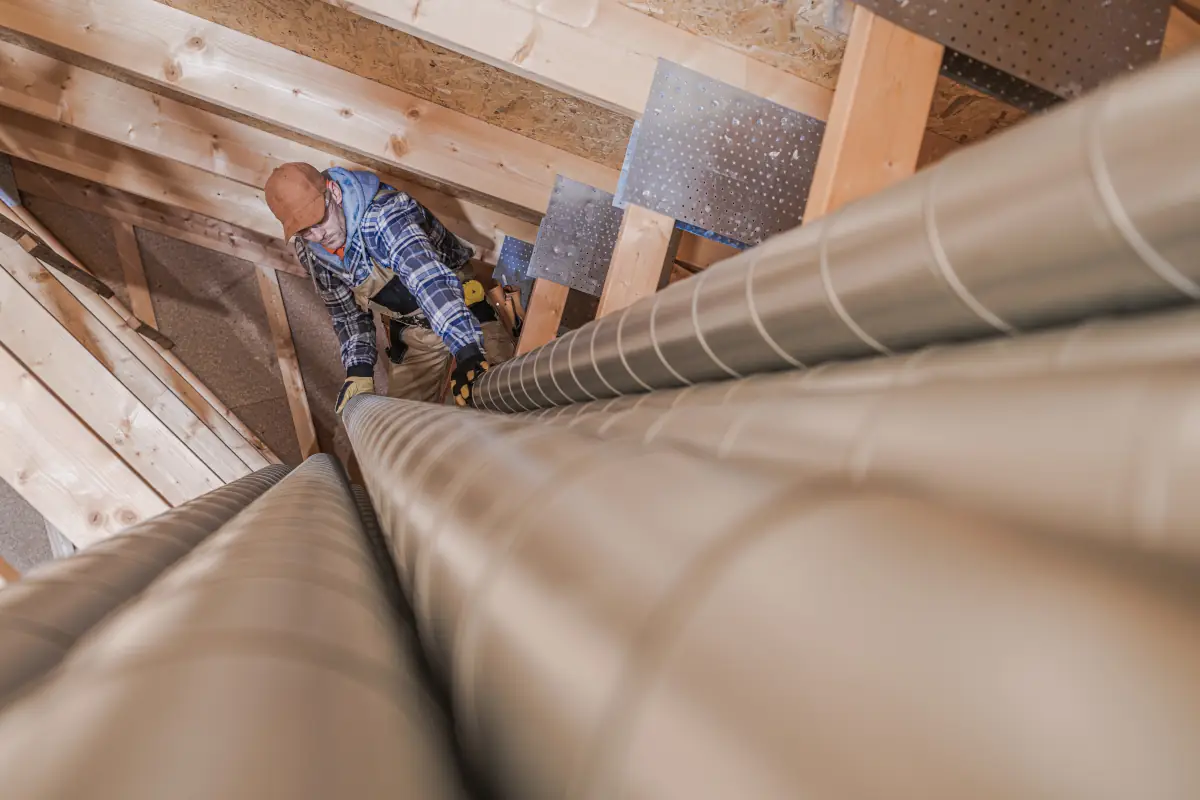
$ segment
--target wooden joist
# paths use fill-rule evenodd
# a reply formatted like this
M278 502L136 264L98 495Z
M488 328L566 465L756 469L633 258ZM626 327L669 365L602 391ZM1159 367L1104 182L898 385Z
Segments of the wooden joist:
M0 236L0 342L52 391L103 441L167 502L174 506L221 486L225 482L139 398L115 376L106 363L96 357L13 276L17 273L36 273L41 267L12 240Z
M5 347L0 345L0 454L0 477L65 535L80 549L114 534L131 525L166 511L169 505L144 482L127 463L116 455Z
M436 105L149 0L0 0L0 28L64 52L104 62L138 79L163 85L221 108L353 151L458 189L539 214L545 210L557 173L612 191L617 171Z
M943 46L910 32L861 7L855 7L848 44L805 211L805 221L812 221L851 201L869 195L914 174L943 54Z
M272 170L281 163L299 160L323 169L333 165L365 170L361 164L78 67L8 43L0 42L0 104L43 120L61 122L85 133L190 167L159 170L174 187L165 193L148 180L133 181L130 169L108 170L121 189L276 237L282 233L258 195L247 195L249 187L263 188ZM536 235L536 225L417 185L393 175L384 175L384 180L405 191L434 212L453 231L479 248L487 259L499 233L526 239ZM21 136L20 141L29 153L46 152L56 163L38 162L67 172L68 153L50 143L40 145ZM184 191L180 182L193 168L230 181L205 180L197 197ZM114 160L125 148L80 145L85 151L106 154ZM98 158L91 158L89 174L97 174ZM252 215L244 213L247 202L258 206ZM138 165L148 167L153 161L142 157ZM44 126L37 131L44 137L50 129Z
M725 46L654 19L610 0L581 0L569 3L516 3L511 0L325 0L376 21L565 92L634 117L641 117L659 57L666 59L823 120L828 113L832 95L828 89L768 65Z
M635 205L629 205L625 211L596 314L598 318L622 309L643 298L653 294L667 282L680 240L680 232L675 228L675 219Z
M281 377L297 437L301 458L305 459L321 451L316 432L285 306L276 273L268 268L260 266L256 268L259 286L271 331Z

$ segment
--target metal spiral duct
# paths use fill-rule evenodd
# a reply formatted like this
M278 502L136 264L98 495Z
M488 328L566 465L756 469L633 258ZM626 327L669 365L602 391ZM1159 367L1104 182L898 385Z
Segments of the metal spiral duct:
M1024 332L1115 311L1158 308L1200 299L1200 160L1194 156L1200 128L1200 53L1159 65L955 154L899 185L769 241L488 372L480 384L477 401L488 410L517 412L818 364L830 360L900 352L933 343Z
M399 626L340 466L328 456L314 456L272 488L73 648L60 667L0 713L0 766L6 797L146 799L184 796L210 798L456 798L464 796L442 717L417 680L409 641Z
M888 481L941 503L964 507L1035 528L1101 538L1193 558L1200 557L1200 500L1192 488L1200 478L1200 441L1195 434L1200 385L1194 366L1200 361L1200 310L1190 308L1137 318L1101 321L1012 339L936 348L909 356L836 364L807 372L784 373L538 411L521 417L570 426L574 432L651 446L672 446L688 452L765 469L865 484Z
M491 415L362 395L351 401L344 418L417 618L422 642L452 691L460 739L503 796L530 798L674 798L917 797L935 800L1048 797L1094 800L1191 797L1200 794L1200 686L1200 590L1191 571L1165 561L1014 524L922 497L899 484L727 462L629 440L608 440L533 418Z
M0 708L23 687L51 670L87 631L118 607L136 596L164 571L284 477L290 469L276 464L258 471L132 527L73 556L49 563L0 592Z

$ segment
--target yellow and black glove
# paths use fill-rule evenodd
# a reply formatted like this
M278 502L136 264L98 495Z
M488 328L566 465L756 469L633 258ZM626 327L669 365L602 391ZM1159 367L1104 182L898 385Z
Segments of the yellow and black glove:
M473 383L489 369L489 364L477 348L472 347L459 355L456 360L456 365L451 377L450 388L450 393L456 405L464 407L473 404L472 399Z
M360 394L370 394L375 392L373 377L348 376L345 381L339 393L335 406L335 411L340 417L347 402L353 397Z

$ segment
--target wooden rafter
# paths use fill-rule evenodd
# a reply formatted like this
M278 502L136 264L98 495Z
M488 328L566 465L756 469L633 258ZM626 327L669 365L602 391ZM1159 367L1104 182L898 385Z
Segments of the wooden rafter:
M118 159L142 167L155 163L144 156L158 156L185 166L170 169L160 168L156 171L180 187L189 185L183 179L197 170L235 183L204 179L202 192L189 194L176 187L164 192L147 181L133 181L131 167L108 170L124 189L160 201L252 229L271 237L279 236L279 225L269 214L260 196L246 187L262 188L273 168L286 161L303 161L322 169L334 165L364 170L361 164L285 138L8 43L0 42L0 104L43 120L61 122L96 137L135 148L145 155L137 159L122 155ZM435 213L453 231L479 248L487 259L499 233L525 238L535 235L536 225L414 184L391 174L383 179L404 190ZM28 153L44 152L54 166L70 173L67 145L41 144L25 135L20 142ZM87 152L104 153L111 162L125 152L125 148L80 145ZM99 157L92 157L89 175L99 172ZM43 126L36 131L43 139L51 129ZM247 203L256 207L247 215Z
M5 347L0 345L0 464L0 476L78 547L85 547L166 510L169 506L121 458L115 457L112 451Z
M13 162L18 189L25 195L43 198L211 250L301 277L307 277L287 246L279 239L267 236L218 219L141 198L123 191L17 159Z
M0 28L77 56L99 60L137 78L163 85L221 108L330 143L466 191L539 214L543 212L558 173L610 190L616 185L616 171L480 121L149 0L0 0Z
M112 226L118 259L121 264L132 312L137 319L154 328L158 327L140 250L133 225L125 221L112 220Z
M168 503L175 505L223 485L223 481L101 362L23 288L10 272L37 270L32 258L10 239L0 237L0 305L5 311L0 317L0 342L52 391Z

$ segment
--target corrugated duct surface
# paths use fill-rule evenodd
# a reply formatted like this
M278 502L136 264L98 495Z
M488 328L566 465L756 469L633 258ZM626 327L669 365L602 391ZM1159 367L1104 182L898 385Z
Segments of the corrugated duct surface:
M530 798L921 798L928 800L1049 797L1094 800L1189 797L1200 791L1200 763L1190 755L1200 743L1200 591L1192 573L1172 564L931 502L901 485L821 476L790 469L766 470L628 441L607 441L558 425L363 395L351 401L345 420L432 660L452 690L461 739L504 796Z
M199 543L288 474L289 468L277 465L253 473L130 528L115 537L102 541L71 557L49 563L0 592L0 707L19 690L55 666L83 634L119 606L145 589L160 573L191 551Z
M455 798L464 796L440 713L415 678L411 648L399 626L340 466L328 456L314 456L290 474L74 648L58 669L0 714L0 768L7 796L18 798L108 798L130 800L185 796L211 798Z
M477 402L489 410L515 412L811 365L830 360L904 351L931 343L1010 334L1070 322L1108 312L1158 308L1198 299L1200 290L1200 160L1194 156L1200 132L1200 53L1170 61L959 152L902 183L750 250L490 371L480 383Z

